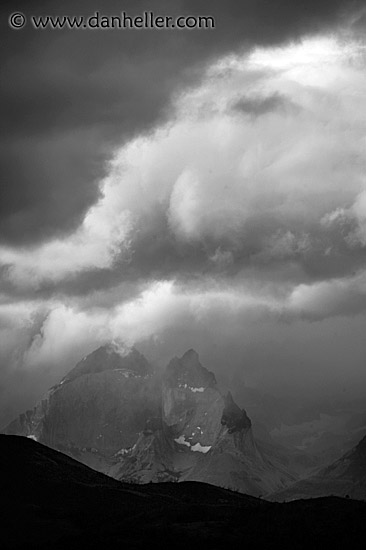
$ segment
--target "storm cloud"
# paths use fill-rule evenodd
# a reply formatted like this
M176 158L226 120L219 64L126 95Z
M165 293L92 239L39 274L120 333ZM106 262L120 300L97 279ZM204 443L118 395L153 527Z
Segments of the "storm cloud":
M245 2L156 2L154 13L214 15L215 30L73 31L6 30L6 51L2 69L4 115L1 136L3 161L0 230L0 335L4 410L4 419L50 385L82 356L107 340L119 340L128 345L137 344L159 364L194 346L218 372L243 370L257 382L288 379L290 384L321 386L321 376L328 376L341 387L348 376L354 387L364 374L360 361L365 350L359 337L365 324L366 300L365 246L366 242L365 132L366 128L366 54L361 3L337 2ZM83 2L63 5L62 13L92 14L99 6ZM60 13L45 2L16 6L26 14ZM125 2L122 9L133 14L152 9L150 2ZM22 372L30 390L23 396L16 392ZM104 4L103 13L119 13L120 2ZM345 374L343 350L356 350ZM2 6L6 22L10 4ZM320 326L323 340L315 338ZM314 339L313 350L305 348ZM229 355L231 364L222 364Z
M51 2L18 2L16 8L27 16L47 14L91 15L97 10L104 14L119 14L121 9L132 14L147 10L170 15L206 13L215 17L216 27L212 30L149 30L144 31L98 30L35 30L29 25L20 31L11 30L6 21L15 8L13 2L2 2L2 80L1 102L3 106L1 132L2 193L0 203L0 237L3 242L18 244L40 241L74 230L82 220L87 210L98 198L100 180L105 174L105 162L109 160L114 147L142 131L146 131L165 118L169 112L172 95L199 78L206 65L219 56L242 47L247 48L257 44L272 44L332 25L345 15L350 2L330 1L289 2L284 0L269 3L265 1L227 2L177 1L138 2L129 0L124 2L110 1L101 6L95 2L65 2L61 7Z

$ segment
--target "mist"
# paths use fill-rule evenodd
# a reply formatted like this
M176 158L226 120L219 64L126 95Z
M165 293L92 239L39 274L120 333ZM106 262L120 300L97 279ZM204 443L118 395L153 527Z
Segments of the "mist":
M15 113L20 103L29 115L15 118L6 137L7 148L4 177L10 189L2 202L0 250L0 425L28 407L88 353L110 341L137 348L160 370L173 358L194 347L206 367L214 372L224 388L237 379L261 391L318 401L333 395L348 401L365 396L366 271L365 266L366 226L365 136L366 124L366 47L362 6L356 1L350 11L344 2L310 2L305 13L301 3L280 2L272 32L265 26L266 3L248 3L243 29L233 23L235 8L225 10L215 2L210 7L222 25L215 39L213 34L143 33L136 52L134 36L110 34L92 65L85 62L91 35L47 34L27 29L21 39L33 45L36 78L23 90L21 84L28 54L20 54L13 34L8 37L15 65L5 63L6 95ZM44 40L51 40L53 59L44 52ZM74 45L83 45L72 64L70 58ZM81 67L92 86L77 79ZM256 32L250 30L250 13L258 23ZM44 100L44 86L55 103ZM182 9L191 9L190 2L182 2ZM62 74L65 89L58 87ZM147 52L154 48L154 60Z

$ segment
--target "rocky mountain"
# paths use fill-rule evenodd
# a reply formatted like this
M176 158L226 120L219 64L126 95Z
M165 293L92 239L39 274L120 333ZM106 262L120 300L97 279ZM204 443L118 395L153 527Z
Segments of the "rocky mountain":
M284 490L273 493L272 499L279 501L318 497L333 495L344 497L349 497L355 499L366 500L366 437L364 437L357 446L331 465L321 469L313 475L301 480Z
M327 498L279 504L233 492L207 484L194 482L135 485L122 483L93 470L65 455L25 437L0 435L0 487L2 499L1 550L47 550L116 548L144 549L156 546L185 550L189 548L241 549L245 547L253 549L278 547L284 549L305 548L363 548L366 534L365 514L366 504L349 499Z
M256 442L252 431L251 422L246 413L234 401L231 394L223 395L218 387L214 374L201 365L198 354L193 350L189 350L180 358L175 358L168 364L162 379L162 412L161 417L149 421L131 452L126 454L123 461L108 472L115 478L140 483L163 481L204 481L215 485L227 487L253 495L262 495L289 484L293 479L281 464L270 458Z
M245 403L245 408L251 420L256 437L261 439L269 448L273 448L277 456L282 455L281 459L288 469L301 478L307 477L316 471L336 461L354 447L366 433L366 420L365 405L363 400L354 399L348 400L347 395L339 396L316 398L304 395L291 395L291 393L273 395L263 388L246 386L239 374L226 381L226 385L232 389L233 397L236 402Z
M22 415L5 429L5 433L23 435L67 453L82 462L119 480L140 483L167 481L203 481L258 496L283 488L295 480L277 459L255 440L250 420L245 411L234 402L231 393L223 394L217 384L214 374L201 365L198 354L191 349L181 357L172 359L162 375L155 372L144 357L135 349L123 354L111 345L98 349L83 360L41 399L34 409Z
M67 453L84 463L101 471L107 471L115 460L114 456L118 451L130 449L136 442L148 419L159 414L160 400L160 390L156 375L144 356L134 348L127 353L121 353L114 345L108 345L99 348L81 361L56 385L51 388L40 400L33 409L22 414L5 428L4 433L23 435L49 446Z

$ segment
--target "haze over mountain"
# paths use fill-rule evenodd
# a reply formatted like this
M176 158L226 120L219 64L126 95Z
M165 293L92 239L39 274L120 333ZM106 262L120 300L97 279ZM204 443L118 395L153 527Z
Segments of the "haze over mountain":
M170 548L356 548L365 546L365 503L351 499L365 499L366 421L366 11L365 0L123 0L64 0L63 4L48 0L2 0L0 8L1 47L0 208L0 423L6 435L0 435L0 493L6 506L0 540L10 537L9 548L141 548L164 543ZM203 15L211 20L210 28L90 28L86 26L37 29L36 18L68 15L87 23L92 15L113 20L124 12L129 17L151 14L196 21ZM13 9L25 24L14 30Z
M130 448L135 444L148 419L158 415L160 406L158 381L151 367L143 356L136 349L126 352L118 350L114 345L99 348L81 361L56 385L51 388L38 402L33 410L21 415L7 427L6 432L25 435L52 447L69 453L85 463L102 470L108 467L108 459L114 456L120 449Z
M98 349L82 360L56 385L45 394L32 410L22 414L5 428L4 433L22 435L67 453L85 463L120 480L142 483L162 481L203 481L257 496L270 493L287 485L296 479L285 467L274 448L270 450L256 441L250 420L245 411L235 403L230 392L224 395L217 384L214 374L201 365L198 355L192 348L181 357L172 359L162 375L151 367L143 355L136 350L120 350L111 344Z
M363 438L358 445L335 462L320 470L313 475L298 482L283 491L276 492L270 497L274 500L284 501L305 498L312 498L333 495L362 500L366 500L366 438Z
M305 395L317 405L334 396L348 403L365 397L366 272L365 267L366 220L365 151L365 0L246 0L194 0L125 0L123 9L135 16L146 10L171 16L205 14L215 18L215 29L98 29L35 30L30 17L49 13L91 16L96 10L105 15L121 14L120 1L78 0L64 2L61 7L51 0L17 2L29 23L17 32L8 23L14 2L1 1L1 30L5 45L1 52L2 99L0 217L0 426L9 422L19 411L31 407L37 397L59 381L73 365L96 348L119 338L139 348L153 363L164 367L172 357L194 347L219 380L237 375L260 391L296 401Z

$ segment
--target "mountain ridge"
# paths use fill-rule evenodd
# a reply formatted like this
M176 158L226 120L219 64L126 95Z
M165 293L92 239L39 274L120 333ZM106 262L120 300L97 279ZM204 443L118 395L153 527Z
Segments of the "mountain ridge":
M314 474L303 479L283 490L277 491L271 496L271 499L280 501L291 500L302 498L311 498L322 497L332 495L360 500L366 500L366 437L364 437L355 447L343 455L342 457L331 464L319 470Z
M82 462L117 479L140 483L168 481L208 480L219 486L229 486L241 491L258 496L291 483L295 478L260 448L253 435L251 422L245 411L236 404L230 392L224 395L218 385L214 374L201 364L198 353L191 348L180 357L174 357L162 373L156 372L141 353L134 348L120 352L114 345L106 345L97 349L82 360L30 410L4 428L5 433L24 435L70 455Z

